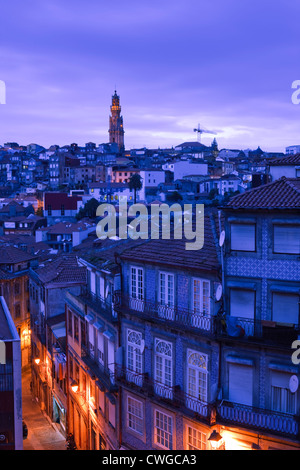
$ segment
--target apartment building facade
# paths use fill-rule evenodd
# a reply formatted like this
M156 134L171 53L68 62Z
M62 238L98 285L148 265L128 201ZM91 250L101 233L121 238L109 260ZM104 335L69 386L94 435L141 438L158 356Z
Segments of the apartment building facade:
M292 361L292 345L299 335L300 267L299 263L300 245L300 179L283 178L274 182L249 191L233 198L224 209L226 238L224 246L225 262L225 308L224 323L219 325L218 336L220 343L221 378L222 388L218 410L219 421L226 423L225 435L233 448L247 448L255 446L265 450L274 449L299 449L299 391L298 387L299 373L299 366Z
M22 404L21 362L21 354L20 339L9 310L3 296L0 299L0 397L0 450L23 450Z

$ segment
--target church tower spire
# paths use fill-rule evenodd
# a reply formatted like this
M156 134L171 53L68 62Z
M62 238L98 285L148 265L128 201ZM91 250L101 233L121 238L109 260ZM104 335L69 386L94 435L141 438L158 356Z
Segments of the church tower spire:
M109 119L109 143L117 143L121 151L124 150L124 137L123 118L121 115L120 99L115 89L114 95L112 96L111 115Z

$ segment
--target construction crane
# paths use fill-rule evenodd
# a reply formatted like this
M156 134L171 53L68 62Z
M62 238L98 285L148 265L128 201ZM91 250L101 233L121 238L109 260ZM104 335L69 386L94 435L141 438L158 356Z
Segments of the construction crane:
M200 126L200 124L198 124L198 128L193 130L195 131L193 132L197 132L197 139L200 144L201 142L201 134L205 133L209 134L216 135L216 132L207 130L206 129L202 129Z

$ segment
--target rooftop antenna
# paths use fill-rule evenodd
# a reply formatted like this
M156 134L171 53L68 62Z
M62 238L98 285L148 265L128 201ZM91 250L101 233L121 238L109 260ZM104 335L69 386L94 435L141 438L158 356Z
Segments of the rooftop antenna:
M198 128L193 130L195 131L193 132L197 132L197 139L200 144L201 142L201 134L205 133L210 134L217 135L216 132L207 130L206 129L202 129L200 126L200 124L198 124Z

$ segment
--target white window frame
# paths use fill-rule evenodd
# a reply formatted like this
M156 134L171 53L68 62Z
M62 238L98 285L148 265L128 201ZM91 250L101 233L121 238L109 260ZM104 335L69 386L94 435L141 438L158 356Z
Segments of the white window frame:
M126 338L126 369L127 380L132 381L138 385L142 386L143 360L143 352L142 354L143 342L142 333L138 331L134 330L128 328Z
M159 296L159 304L162 305L170 307L174 307L175 297L175 278L174 274L167 272L160 271L159 274L159 290L158 288ZM162 290L162 278L164 278L164 293ZM169 280L172 280L172 284L170 287Z
M205 433L194 427L190 425L186 425L186 449L189 450L193 451L206 450L207 448L207 437Z
M205 279L199 278L193 278L192 281L192 309L195 314L208 315L210 315L210 281ZM207 284L206 289L208 285L207 304L207 311L205 310L204 305L205 304L204 295L205 284ZM200 300L196 300L196 295L198 295ZM196 292L196 287L199 291L200 292ZM199 304L199 307L196 306L196 304ZM197 288L196 286L197 283Z
M144 435L144 406L143 402L132 397L128 395L127 398L127 426L129 430L134 432L140 435Z
M159 338L155 338L154 361L154 378L156 383L155 388L156 393L160 395L168 398L172 398L173 374L173 347L172 343L171 343ZM161 344L163 349L159 350Z
M208 385L208 356L204 354L199 351L188 349L187 352L187 394L194 399L203 403L207 403ZM192 386L192 380L194 380L194 386Z
M173 450L173 416L165 413L157 409L154 409L154 444L158 446L163 449L169 450Z
M131 266L130 269L130 297L133 299L140 300L144 300L144 269L140 267L136 266Z

